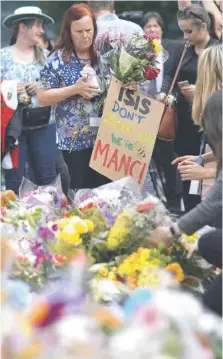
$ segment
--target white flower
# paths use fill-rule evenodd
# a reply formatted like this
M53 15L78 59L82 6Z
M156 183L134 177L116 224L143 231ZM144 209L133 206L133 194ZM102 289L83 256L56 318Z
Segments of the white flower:
M59 67L59 60L54 60L56 61L52 61L52 65L53 69L57 70Z

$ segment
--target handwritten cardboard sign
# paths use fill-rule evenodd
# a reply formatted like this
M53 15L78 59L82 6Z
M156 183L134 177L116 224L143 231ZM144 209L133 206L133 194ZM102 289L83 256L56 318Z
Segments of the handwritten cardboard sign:
M164 109L164 104L136 92L124 89L121 82L113 77L109 89L101 121L90 162L90 167L112 180L117 180L127 176L131 176L137 178L139 185L142 186L146 176L158 130Z

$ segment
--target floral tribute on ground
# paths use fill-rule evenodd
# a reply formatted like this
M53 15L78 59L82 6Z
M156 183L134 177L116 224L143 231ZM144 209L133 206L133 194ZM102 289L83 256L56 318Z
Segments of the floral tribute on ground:
M38 187L26 180L21 187L19 199L12 193L2 193L1 222L1 240L2 254L1 269L3 284L2 288L3 320L6 324L2 329L2 355L3 359L36 358L84 358L128 358L141 359L145 357L178 359L190 351L190 358L212 359L221 357L221 339L219 319L204 310L200 302L192 295L181 290L182 287L199 295L203 290L205 283L215 274L211 267L202 267L195 247L192 252L186 245L196 241L199 234L195 234L193 239L185 237L175 241L171 247L148 248L147 236L159 225L166 225L172 222L172 218L160 201L149 194L143 198L135 180L131 177L120 180L92 190L81 190L76 193L70 193L69 203L62 193L59 179L52 186ZM126 343L132 342L131 351Z

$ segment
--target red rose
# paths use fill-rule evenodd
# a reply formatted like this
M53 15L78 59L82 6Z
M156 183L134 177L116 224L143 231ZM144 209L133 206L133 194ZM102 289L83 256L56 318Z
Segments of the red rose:
M144 34L144 38L147 40L160 39L160 36L155 34L150 34L152 33L148 34Z
M147 65L145 68L145 72L144 77L148 80L152 80L156 78L159 74L160 73L160 69L151 67L152 66Z

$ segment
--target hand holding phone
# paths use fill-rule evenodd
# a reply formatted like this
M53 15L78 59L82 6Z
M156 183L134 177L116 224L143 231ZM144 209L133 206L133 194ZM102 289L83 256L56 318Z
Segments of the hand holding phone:
M186 80L187 81L182 81L177 83L178 86L180 90L184 87L186 87L190 85L188 81Z

